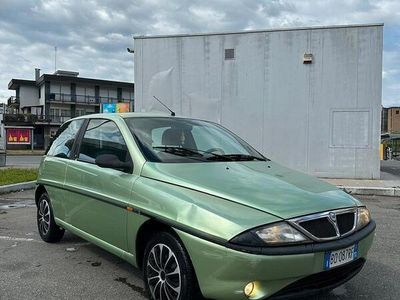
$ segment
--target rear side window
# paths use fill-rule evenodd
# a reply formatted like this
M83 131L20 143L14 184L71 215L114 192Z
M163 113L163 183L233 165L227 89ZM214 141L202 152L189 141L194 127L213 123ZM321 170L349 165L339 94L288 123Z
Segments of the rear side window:
M83 118L79 120L75 120L65 124L59 129L52 144L47 153L47 155L52 156L64 158L69 158L77 134L84 121Z
M78 159L85 162L94 163L97 157L102 154L115 154L121 161L126 162L130 160L129 153L126 144L120 131L116 124L113 121L101 119L92 119L89 123L81 143Z

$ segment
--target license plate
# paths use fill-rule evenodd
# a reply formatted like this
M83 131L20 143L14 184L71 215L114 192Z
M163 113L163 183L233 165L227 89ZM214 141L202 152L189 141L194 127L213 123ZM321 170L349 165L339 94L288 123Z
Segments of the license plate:
M325 270L329 269L345 264L354 260L357 259L358 255L358 244L356 244L346 248L334 251L325 252L324 267Z

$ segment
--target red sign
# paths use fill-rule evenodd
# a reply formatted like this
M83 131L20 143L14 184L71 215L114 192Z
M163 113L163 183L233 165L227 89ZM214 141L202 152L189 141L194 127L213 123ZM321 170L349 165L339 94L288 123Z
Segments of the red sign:
M31 143L30 138L30 129L22 128L8 128L7 131L7 143L10 144L29 144Z

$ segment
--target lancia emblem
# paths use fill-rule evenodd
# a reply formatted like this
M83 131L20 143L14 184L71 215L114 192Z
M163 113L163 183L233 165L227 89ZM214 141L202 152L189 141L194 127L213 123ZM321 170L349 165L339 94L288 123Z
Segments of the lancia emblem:
M332 222L336 222L336 213L332 212L329 212L329 217Z

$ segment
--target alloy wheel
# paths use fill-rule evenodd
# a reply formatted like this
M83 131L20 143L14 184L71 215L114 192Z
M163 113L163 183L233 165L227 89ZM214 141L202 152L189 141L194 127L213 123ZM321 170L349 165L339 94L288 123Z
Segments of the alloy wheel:
M43 199L40 203L38 212L39 216L38 217L39 229L43 235L46 235L48 233L50 226L50 209L48 201L45 199Z
M179 299L181 292L181 272L177 258L173 252L167 245L159 243L159 244L154 245L149 254L146 267L147 269L147 280L152 299L161 300L175 300Z

